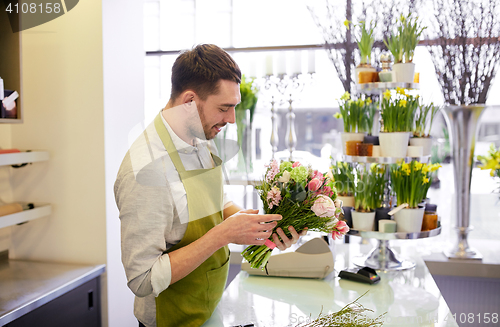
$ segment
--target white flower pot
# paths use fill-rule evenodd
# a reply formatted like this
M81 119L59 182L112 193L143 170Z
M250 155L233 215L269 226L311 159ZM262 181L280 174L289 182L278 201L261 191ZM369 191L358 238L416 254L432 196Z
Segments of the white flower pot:
M407 149L407 153L406 156L409 157L415 158L418 157L422 157L423 155L423 146L409 145Z
M432 143L432 138L430 137L424 137L420 138L414 137L412 138L410 138L410 145L421 146L422 146L423 150L423 156L431 155Z
M414 63L395 63L397 64L393 64L392 69L395 72L396 76L396 82L409 83L413 83L414 81L415 65Z
M408 141L410 133L408 132L399 132L391 133L381 132L379 135L379 139L381 150L381 157L390 157L401 158L406 157L408 145Z
M376 72L376 69L370 65L369 64L365 64L361 65L361 63L359 66L355 68L355 83L358 84L359 82L359 73L362 72L368 71L369 72Z
M425 209L423 208L411 209L407 208L401 210L394 214L394 219L397 224L397 232L408 232L406 233L420 232L422 227L423 218Z
M357 212L354 208L351 212L353 224L353 229L361 231L373 231L374 229L375 216L375 212L366 212L368 213L361 212Z
M354 207L354 196L339 196L336 198L343 201L343 207ZM349 187L348 185L347 187Z
M364 136L367 134L365 133L349 133L344 132L342 133L341 134L342 150L342 154L346 155L346 142L349 141L358 141L363 142Z

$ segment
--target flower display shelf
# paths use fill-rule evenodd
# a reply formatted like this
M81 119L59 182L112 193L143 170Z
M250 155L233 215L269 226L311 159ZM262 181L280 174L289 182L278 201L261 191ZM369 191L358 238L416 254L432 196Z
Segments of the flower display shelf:
M396 164L399 160L403 159L407 163L414 161L418 161L422 163L428 163L430 159L430 156L414 157L394 158L396 157L377 157L359 156L355 156L343 155L341 159L343 162L352 163L369 163L392 164Z
M371 83L364 83L355 85L355 91L360 93L369 94L379 94L387 89L405 88L406 89L419 89L419 83L413 83L391 82L375 82Z
M367 266L376 270L405 270L415 267L415 262L405 259L399 259L389 246L389 241L392 240L419 239L437 236L437 235L441 234L441 226L438 221L438 227L432 230L410 233L402 232L390 233L386 233L374 231L360 231L352 229L348 232L348 235L374 239L377 239L377 246L366 256L353 258L354 264L362 267Z

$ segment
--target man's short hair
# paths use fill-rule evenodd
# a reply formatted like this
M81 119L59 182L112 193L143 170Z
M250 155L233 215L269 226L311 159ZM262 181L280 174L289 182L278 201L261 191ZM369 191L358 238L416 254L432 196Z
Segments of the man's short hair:
M171 95L171 99L175 99L183 92L187 90L192 90L204 101L209 95L218 93L218 84L219 80L229 80L241 84L241 72L237 64L228 53L216 45L210 44L203 44L197 46L190 50L182 52L176 59L172 68L172 75L171 80L172 84Z

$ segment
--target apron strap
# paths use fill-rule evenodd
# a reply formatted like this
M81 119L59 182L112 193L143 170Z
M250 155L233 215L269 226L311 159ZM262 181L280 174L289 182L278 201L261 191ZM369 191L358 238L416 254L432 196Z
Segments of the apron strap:
M179 172L184 172L186 171L178 153L178 152L174 145L170 135L167 129L162 120L161 116L161 111L156 117L154 122L156 130L160 138L170 157L174 165Z

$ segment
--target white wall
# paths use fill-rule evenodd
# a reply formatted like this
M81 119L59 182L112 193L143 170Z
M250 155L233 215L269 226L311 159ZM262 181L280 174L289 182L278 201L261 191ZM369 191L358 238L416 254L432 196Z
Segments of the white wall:
M128 139L131 129L144 120L144 61L143 38L143 2L135 0L105 0L103 4L103 45L104 79L105 160L106 184L107 245L108 297L109 327L136 327L138 323L133 314L133 295L126 285L126 279L121 261L120 244L120 224L113 192L113 186L119 166L128 148Z

